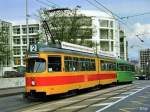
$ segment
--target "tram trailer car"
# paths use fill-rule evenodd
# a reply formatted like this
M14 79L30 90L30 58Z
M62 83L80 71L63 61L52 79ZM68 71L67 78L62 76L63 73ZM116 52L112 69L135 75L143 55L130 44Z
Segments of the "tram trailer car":
M121 59L117 59L116 61L116 65L117 79L117 83L132 83L134 78L135 72L135 70L134 65L126 61Z
M117 82L117 74L115 70L115 59L109 58L110 57L104 58L102 56L98 56L95 54L93 54L82 52L70 50L55 48L46 47L44 48L40 48L38 52L30 53L29 53L27 57L26 70L26 76L25 74L26 82L26 89L25 94L26 96L47 95L51 95L65 93L72 91L77 90L103 85L115 83Z

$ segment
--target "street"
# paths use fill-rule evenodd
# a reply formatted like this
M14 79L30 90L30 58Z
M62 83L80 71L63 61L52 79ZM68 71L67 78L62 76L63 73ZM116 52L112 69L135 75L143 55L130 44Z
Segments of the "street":
M96 111L97 112L149 112L150 110L150 94L149 96L150 90L150 81L146 80L140 81L142 80L138 80L138 81L133 82L133 84L123 85L112 87L110 87L99 90L88 92L74 96L71 97L54 100L49 99L48 101L28 101L25 99L23 99L22 95L18 95L5 97L0 98L0 110L3 112L10 112L14 111L23 112L41 112L45 111L54 112L92 112Z

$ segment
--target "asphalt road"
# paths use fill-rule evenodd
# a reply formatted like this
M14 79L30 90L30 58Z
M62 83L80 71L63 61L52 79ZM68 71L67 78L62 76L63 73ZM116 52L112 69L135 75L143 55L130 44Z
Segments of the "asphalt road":
M135 82L139 84L139 88L138 91L131 93L125 98L124 98L120 101L111 105L109 108L109 106L104 109L100 109L96 112L102 112L100 111L105 112L150 112L150 81L138 81L140 82Z
M113 87L100 90L91 92L76 96L67 98L54 100L50 100L46 102L36 101L37 102L29 101L25 99L23 99L22 95L18 95L5 97L0 98L0 112L13 112L11 111L17 112L15 111L22 112L40 112L47 111L52 112L50 111L61 112L95 112L93 111L102 112L150 112L150 81L146 80L144 81L136 81L132 84L118 87Z

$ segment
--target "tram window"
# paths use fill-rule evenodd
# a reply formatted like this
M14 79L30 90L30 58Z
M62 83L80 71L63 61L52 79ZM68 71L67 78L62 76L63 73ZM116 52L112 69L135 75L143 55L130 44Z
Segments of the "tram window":
M65 58L64 62L65 60L65 71L68 72L66 71L70 72L73 71L71 72L76 71L95 71L96 69L95 64L95 60L93 59L84 58L72 57L65 56L64 60Z
M48 72L57 72L61 71L61 57L59 56L48 56Z
M101 70L104 71L112 71L116 69L116 64L112 62L104 61L102 59L101 64Z
M116 63L113 63L113 70L116 70Z
M45 70L45 65L46 61L44 59L38 58L29 58L27 61L26 71L29 73L33 73L44 72Z
M127 64L119 64L118 66L118 70L121 71L129 71L129 68Z
M128 65L127 68L128 71L131 71L131 65Z

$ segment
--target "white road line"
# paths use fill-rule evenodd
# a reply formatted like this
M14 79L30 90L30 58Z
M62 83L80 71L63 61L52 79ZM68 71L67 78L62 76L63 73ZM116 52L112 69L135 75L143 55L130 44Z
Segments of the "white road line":
M110 105L105 106L105 107L98 110L95 112L100 112L112 106L125 99L128 98L128 97L133 95L145 89L150 87L150 86L145 86L147 87L142 88L137 91L130 94L125 97L120 99L115 102L110 104Z
M88 101L94 101L106 99L107 98L95 98L91 99L86 100Z
M116 97L112 97L109 99L118 99L126 97L127 96L120 96Z
M81 101L79 100L74 100L68 101L70 100L67 100L63 101L59 101L52 104L64 103L71 103Z
M86 107L88 105L82 105L80 106L70 106L65 108L59 109L61 110L65 110L76 109Z
M124 94L131 94L135 92L124 92L126 93L121 93Z
M101 103L92 105L91 107L95 107L100 106L109 105L113 103L114 102L109 102L111 103Z

